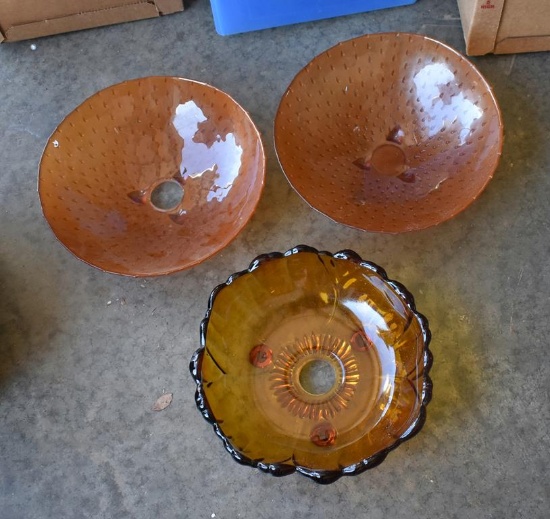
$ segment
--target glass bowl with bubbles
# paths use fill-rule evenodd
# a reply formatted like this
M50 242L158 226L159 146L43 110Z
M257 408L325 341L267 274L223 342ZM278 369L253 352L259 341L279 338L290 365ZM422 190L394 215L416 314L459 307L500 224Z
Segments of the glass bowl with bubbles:
M44 216L58 239L78 258L104 271L131 276L150 276L167 274L193 266L222 249L242 230L254 212L264 186L265 160L261 138L252 120L242 107L227 94L210 85L187 79L172 77L145 77L110 86L87 99L61 122L47 142L40 165L38 186Z
M423 35L399 33L370 34L340 43L317 56L296 75L282 97L275 120L275 144L280 163L290 183L308 204L333 220L365 231L395 233L424 229L452 218L471 204L484 189L496 170L502 150L503 128L499 107L488 83L470 61L446 45Z

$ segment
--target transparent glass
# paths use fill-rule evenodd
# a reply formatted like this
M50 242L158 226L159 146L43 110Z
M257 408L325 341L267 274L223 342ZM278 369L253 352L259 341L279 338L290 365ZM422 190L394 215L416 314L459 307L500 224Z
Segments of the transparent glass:
M424 422L426 405L431 396L431 382L427 374L432 360L428 347L430 335L426 319L415 310L413 297L401 284L388 280L382 268L363 260L351 250L332 254L301 246L287 252L264 255L254 260L249 269L234 275L213 291L201 331L202 346L192 358L191 370L197 384L197 405L237 461L251 465L276 475L283 475L297 470L321 483L328 483L345 474L354 474L376 465L399 443L415 434Z
M489 85L472 63L448 46L422 35L399 33L368 34L340 43L317 56L297 74L282 97L275 120L275 144L280 163L291 185L310 205L335 221L367 231L395 233L417 230L432 226L451 218L470 205L481 193L495 172L502 151L503 127L499 108Z
M182 78L168 77L148 77L129 81L106 88L86 100L63 120L47 142L40 165L39 192L44 215L58 239L80 259L104 271L133 276L154 276L179 271L201 262L227 245L247 223L256 208L264 185L265 159L260 135L248 114L228 95L212 86Z

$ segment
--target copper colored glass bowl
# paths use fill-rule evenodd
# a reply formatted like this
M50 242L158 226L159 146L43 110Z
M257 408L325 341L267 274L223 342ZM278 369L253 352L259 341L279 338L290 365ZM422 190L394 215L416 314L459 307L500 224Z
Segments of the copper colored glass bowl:
M40 164L39 192L44 214L56 236L77 257L102 270L123 275L144 276L167 274L197 264L226 246L241 230L253 214L263 188L265 160L260 136L248 114L227 94L209 85L185 79L169 77L150 77L128 81L112 86L93 95L64 119L49 139Z
M431 397L429 331L426 319L416 311L412 295L399 283L388 279L383 269L362 259L351 250L332 254L299 245L285 253L266 254L255 259L247 270L235 274L213 290L201 329L201 347L193 357L190 368L197 385L196 403L203 416L210 422L232 456L239 462L279 476L297 471L320 483L331 483L343 475L358 474L381 463L388 452L419 431L425 420L425 408Z
M282 98L275 120L275 144L281 166L293 187L310 205L335 221L367 231L395 233L423 229L449 219L467 207L483 191L496 169L502 151L503 131L499 108L488 83L468 60L446 45L421 35L397 33L367 35L341 43L319 55L297 74Z

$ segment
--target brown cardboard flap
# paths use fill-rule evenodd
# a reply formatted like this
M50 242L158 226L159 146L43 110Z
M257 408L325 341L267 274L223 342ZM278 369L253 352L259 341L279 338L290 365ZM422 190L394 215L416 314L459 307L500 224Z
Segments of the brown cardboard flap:
M83 29L155 17L183 10L183 0L118 0L113 7L113 0L94 0L95 9L84 10L83 6L91 2L61 1L47 3L50 7L45 9L25 10L18 13L17 22L12 22L6 27L5 19L14 20L7 15L16 15L10 11L2 12L3 20L0 41L16 41ZM31 15L42 18L34 21ZM48 17L50 13L58 16ZM26 0L19 0L24 4ZM76 8L79 12L73 13ZM9 4L6 9L13 5Z
M156 4L159 10L161 15L172 14L176 12L182 11L183 7L183 0L155 0L155 4Z
M491 52L499 54L550 50L550 0L457 0L460 12L466 43L466 47L468 55L479 55Z
M466 36L467 49L467 53L471 55L480 55L492 52L494 48L504 7L505 0L458 0L458 4L464 32Z
M509 37L521 36L522 37L537 37L550 35L550 0L506 0L496 42L498 42Z
M509 37L497 42L494 52L497 54L506 54L526 52L549 51L550 49L550 35L545 36L512 37Z

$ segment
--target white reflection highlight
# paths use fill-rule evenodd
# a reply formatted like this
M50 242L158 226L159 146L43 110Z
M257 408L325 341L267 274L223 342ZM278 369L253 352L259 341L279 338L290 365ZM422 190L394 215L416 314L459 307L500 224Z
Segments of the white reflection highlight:
M461 128L459 136L460 144L463 145L471 131L473 123L482 116L482 110L460 92L447 97L441 98L441 94L452 87L447 83L456 83L455 74L443 63L435 63L424 66L413 78L418 98L428 119L428 137L433 137L443 128L457 121Z
M378 331L389 331L388 327L382 315L375 311L366 301L348 300L343 300L342 303L348 310L354 314L363 325L369 329L375 329Z
M237 145L234 133L228 133L224 139L217 135L216 140L210 145L200 142L195 142L194 138L199 130L199 124L208 121L202 110L193 100L177 106L172 124L184 142L182 150L182 159L180 167L180 171L184 179L189 178L195 179L207 172L215 172L215 179L207 195L207 201L217 200L221 201L226 197L239 173L243 151L242 147Z
M395 386L394 382L397 371L395 351L385 343L380 336L380 332L389 332L388 326L382 315L372 308L368 303L355 300L343 300L342 303L346 308L356 316L361 323L376 347L376 353L380 363L381 375L379 397L385 397L381 400L385 402L383 410L384 414L391 403Z

